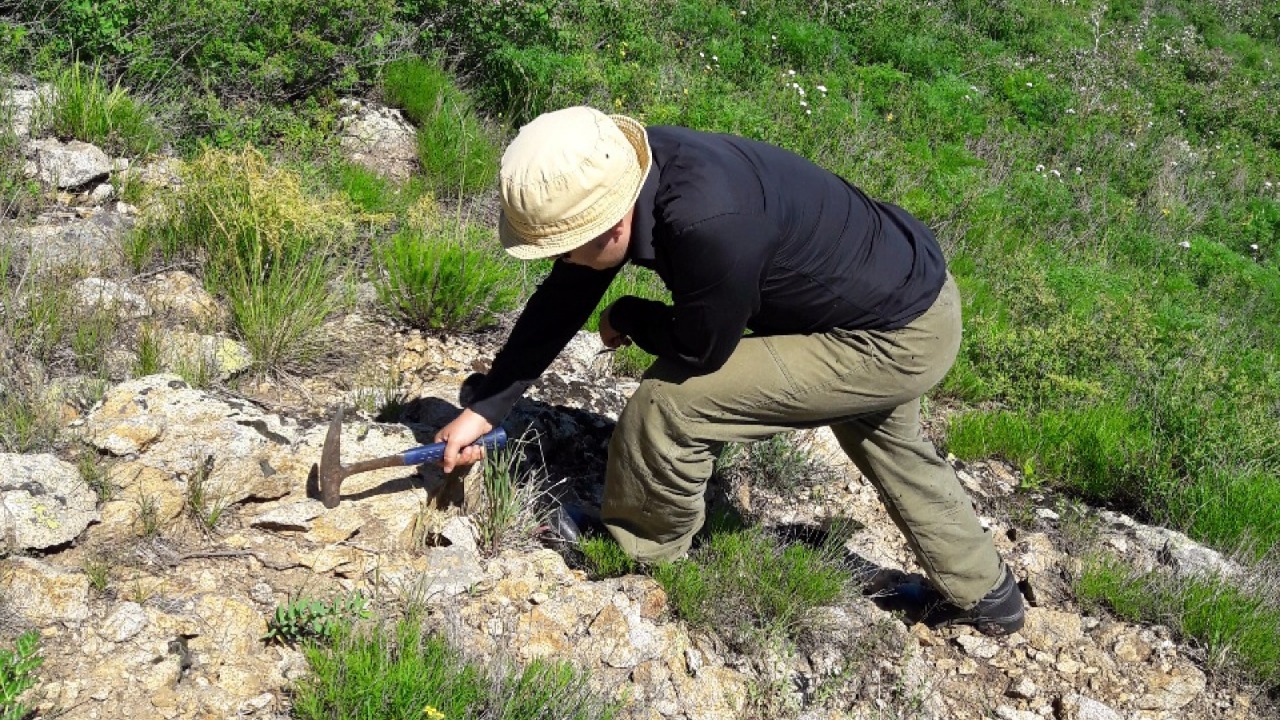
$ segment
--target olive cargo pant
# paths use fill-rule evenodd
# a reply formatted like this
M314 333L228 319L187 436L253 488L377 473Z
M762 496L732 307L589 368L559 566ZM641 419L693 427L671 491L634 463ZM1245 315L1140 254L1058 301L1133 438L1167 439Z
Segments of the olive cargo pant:
M961 332L960 297L950 276L932 308L904 328L891 331L833 331L821 334L744 338L721 370L697 376L677 364L659 360L650 368L621 415L610 444L602 520L626 552L644 563L672 559L686 552L705 518L704 491L712 472L717 449L725 443L757 441L791 429L830 425L844 450L873 485L922 566L943 596L965 609L972 606L999 583L1002 563L954 472L922 434L919 398L946 375L958 352Z

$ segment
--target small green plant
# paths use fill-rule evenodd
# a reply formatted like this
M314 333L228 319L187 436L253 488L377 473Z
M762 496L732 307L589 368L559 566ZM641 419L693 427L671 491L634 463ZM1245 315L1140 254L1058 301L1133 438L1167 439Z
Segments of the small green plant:
M207 347L202 343L192 343L185 352L180 352L172 359L173 363L172 371L180 376L190 386L197 389L209 387L218 376L218 369L215 351Z
M421 60L412 59L392 63L385 69L384 90L389 104L403 108L405 113L418 127L419 158L434 190L464 194L473 193L491 187L496 177L498 164L498 151L464 93L457 88L444 70Z
M77 459L77 468L81 477L88 486L94 490L100 502L107 502L114 498L115 486L110 482L106 465L92 448L86 446L82 448Z
M273 616L268 622L268 632L262 637L265 642L294 645L305 640L315 640L326 644L336 638L343 624L368 617L367 600L361 593L357 592L335 598L330 601L323 601L312 598L295 598L286 604L278 606Z
M111 562L105 554L97 554L85 560L83 568L89 580L91 589L99 593L104 592L109 584L111 567Z
M474 330L488 323L496 315L513 307L518 293L511 265L495 255L481 227L445 223L429 232L406 229L375 248L375 257L381 271L377 287L379 299L395 316L413 327L459 331Z
M54 88L50 102L39 108L37 124L46 125L59 137L77 139L104 147L111 151L140 156L159 148L161 137L149 106L132 98L118 83L109 88L99 65L87 70L81 63L74 63L55 74L52 83Z
M715 473L732 484L745 483L754 487L781 493L788 493L800 487L814 484L832 476L835 471L828 465L815 458L795 433L781 433L761 441L744 444L735 443L726 445L717 459Z
M91 312L77 321L70 340L72 349L75 355L77 366L82 370L90 372L100 372L105 368L107 351L113 346L119 323L118 315L110 309L103 308Z
M40 636L38 631L30 630L18 636L13 649L0 648L0 720L23 720L31 710L17 699L34 685L36 681L35 671L43 664L43 659L40 655Z
M152 538L157 536L161 528L161 521L158 501L153 495L140 493L138 500L138 521L140 525L141 535L146 538Z
M398 419L408 399L407 391L404 387L400 373L393 369L383 377L380 385L373 387L360 387L355 391L353 403L356 408L380 421L393 422Z
M52 448L56 445L61 435L61 427L53 407L39 396L37 390L18 378L16 373L10 376L16 380L8 387L0 388L0 447L9 452L26 453Z
M229 505L227 499L214 492L210 485L210 478L212 473L214 460L213 456L209 456L195 463L196 469L187 478L185 505L188 515L206 532L213 532Z

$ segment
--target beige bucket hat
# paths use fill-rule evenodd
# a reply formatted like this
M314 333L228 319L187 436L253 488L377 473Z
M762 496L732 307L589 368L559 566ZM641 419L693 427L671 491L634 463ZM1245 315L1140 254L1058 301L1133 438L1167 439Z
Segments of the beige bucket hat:
M498 236L509 254L522 260L549 257L572 251L615 225L635 203L652 164L652 156L644 128L637 120L621 115L607 115L589 107L581 106L545 113L522 127L502 157L499 184L501 207Z

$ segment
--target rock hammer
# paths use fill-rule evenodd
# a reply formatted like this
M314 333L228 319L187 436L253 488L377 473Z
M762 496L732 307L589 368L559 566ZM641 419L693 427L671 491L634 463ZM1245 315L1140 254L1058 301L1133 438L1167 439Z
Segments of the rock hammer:
M414 448L395 455L359 461L347 466L341 463L341 438L344 410L340 408L330 424L323 446L318 472L319 487L323 506L331 509L337 507L340 501L340 490L342 482L351 475L384 468L416 465L441 460L447 443L439 442ZM501 426L479 438L475 445L490 451L501 448L507 443L507 434Z

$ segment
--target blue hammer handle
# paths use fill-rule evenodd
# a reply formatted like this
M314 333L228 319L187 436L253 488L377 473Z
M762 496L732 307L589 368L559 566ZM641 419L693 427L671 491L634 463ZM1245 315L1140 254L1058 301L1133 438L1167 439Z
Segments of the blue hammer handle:
M436 462L442 459L446 446L446 442L439 442L415 448L402 453L403 465L416 465L428 462ZM481 446L490 451L504 447L508 439L504 428L499 427L479 438L475 445Z

